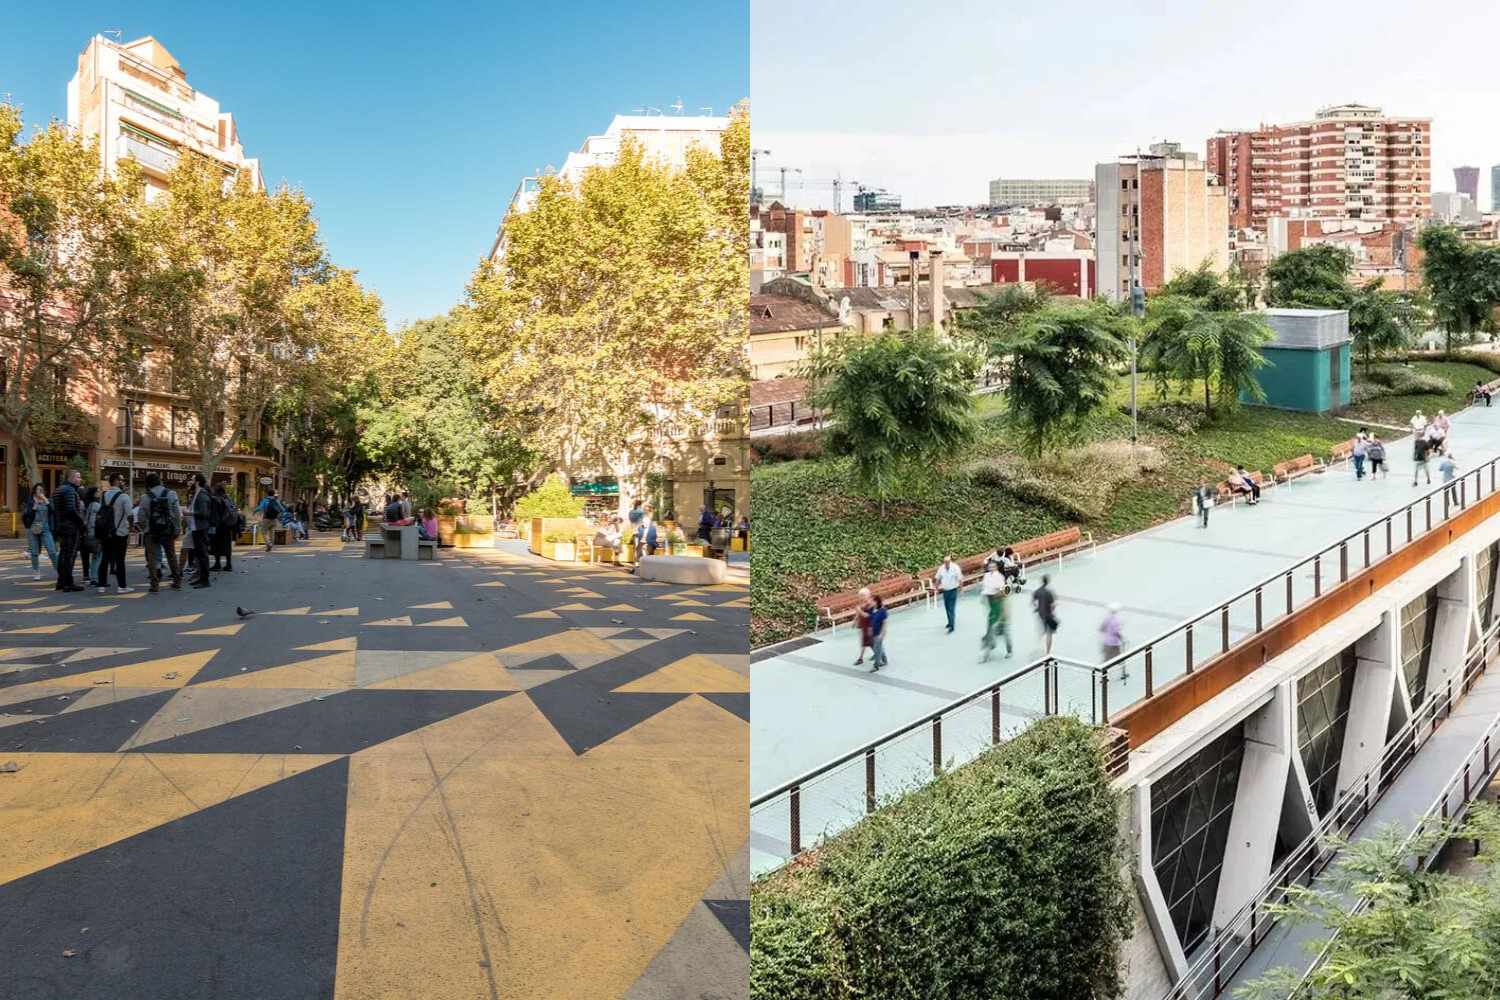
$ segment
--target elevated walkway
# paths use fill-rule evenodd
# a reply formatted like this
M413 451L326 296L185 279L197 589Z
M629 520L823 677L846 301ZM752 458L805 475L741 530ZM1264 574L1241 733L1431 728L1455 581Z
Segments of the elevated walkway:
M962 762L1042 715L1066 711L1098 723L1121 716L1121 707L1146 703L1165 686L1294 619L1298 611L1403 548L1446 544L1433 529L1459 513L1490 516L1472 507L1495 493L1495 460L1500 457L1500 407L1468 409L1453 417L1449 440L1460 461L1462 497L1449 500L1437 483L1412 488L1411 437L1389 440L1390 478L1356 481L1350 462L1267 492L1262 505L1214 509L1207 530L1185 517L1030 572L1031 588L1011 600L1016 656L979 662L980 602L969 593L960 601L957 633L947 635L941 607L922 605L893 613L887 646L891 665L875 675L853 665L859 638L849 627L799 639L755 654L751 675L752 870L767 871L815 840L854 824L880 799L923 782L946 763ZM1061 627L1049 662L1028 595L1045 571L1058 597ZM1120 603L1129 652L1101 674L1097 627L1110 603ZM1130 734L1160 732L1161 721L1137 710Z

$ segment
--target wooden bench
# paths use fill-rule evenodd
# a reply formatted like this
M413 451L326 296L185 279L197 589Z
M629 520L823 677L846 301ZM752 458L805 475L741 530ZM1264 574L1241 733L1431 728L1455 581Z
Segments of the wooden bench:
M1496 379L1482 386L1483 393L1491 398L1500 392L1500 379ZM1469 399L1471 403L1477 403L1479 398L1479 392L1475 390L1471 390L1469 394Z
M1242 493L1236 493L1227 480L1217 484L1216 491L1216 502L1223 502L1227 501L1233 504L1242 496L1249 495ZM1249 472L1247 476L1264 491L1275 487L1276 481L1260 472Z
M1279 481L1289 483L1305 475L1324 472L1324 467L1313 455L1309 453L1292 460L1276 464L1273 468L1273 477Z
M1015 555L1022 565L1043 561L1055 556L1060 562L1062 557L1085 548L1093 548L1095 544L1091 534L1084 534L1077 525L1020 542L1011 546Z
M1331 457L1330 464L1337 464L1349 460L1352 456L1354 442L1352 438L1350 440L1334 444L1331 448Z
M881 580L866 587L872 597L880 596L887 607L895 606L926 597L927 587L922 581L910 574ZM834 630L839 622L855 619L862 599L858 589L821 598L816 607L818 621L826 620Z

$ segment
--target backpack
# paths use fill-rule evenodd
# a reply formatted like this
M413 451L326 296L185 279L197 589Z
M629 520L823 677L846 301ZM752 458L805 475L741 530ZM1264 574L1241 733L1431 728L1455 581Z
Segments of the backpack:
M238 523L238 513L234 507L232 501L226 498L220 498L220 502L222 510L222 515L218 521L218 525L227 529L232 529L236 527Z
M278 500L274 497L267 497L262 513L263 519L276 519L280 517L284 509Z
M159 495L153 491L148 492L147 509L147 533L149 537L160 542L171 539L175 533L171 515L171 501L165 489L157 487L163 491Z
M211 525L217 526L221 526L225 524L226 504L224 500L217 496L211 496L209 504L209 520Z
M116 488L111 490L101 501L99 510L96 515L94 526L94 537L100 540L108 540L117 537L117 519L115 505L124 492Z

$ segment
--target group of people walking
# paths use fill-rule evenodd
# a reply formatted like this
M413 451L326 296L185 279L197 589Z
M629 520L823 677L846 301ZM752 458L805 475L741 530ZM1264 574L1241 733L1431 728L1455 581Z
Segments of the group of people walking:
M39 483L24 503L21 515L35 581L41 579L40 555L45 550L56 572L56 590L77 593L91 585L108 594L111 576L117 593L133 593L127 581L127 554L131 532L139 531L144 551L149 592L157 593L164 576L172 589L180 589L185 579L194 589L210 587L213 572L231 572L234 542L245 522L223 484L210 488L202 473L192 478L186 503L154 473L147 474L144 491L131 498L122 473L111 474L104 487L83 487L79 470L70 470L51 498ZM273 493L257 510L274 501Z

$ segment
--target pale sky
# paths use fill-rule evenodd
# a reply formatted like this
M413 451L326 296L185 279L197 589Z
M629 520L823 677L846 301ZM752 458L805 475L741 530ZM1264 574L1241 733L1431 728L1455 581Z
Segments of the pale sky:
M1094 164L1160 140L1176 141L1203 157L1207 138L1219 130L1310 119L1321 106L1354 102L1381 107L1389 114L1432 118L1432 189L1455 191L1454 166L1479 166L1479 207L1490 208L1489 165L1500 162L1500 81L1488 42L1496 11L1477 0L1258 0L1254 2L1139 0L954 0L896 3L886 0L751 0L751 85L754 146L760 149L757 182L769 200L779 195L781 166L802 168L788 177L787 198L794 205L832 206L831 189L811 186L837 175L902 195L904 207L985 203L993 177L1092 177ZM852 186L844 189L843 208L852 207Z

